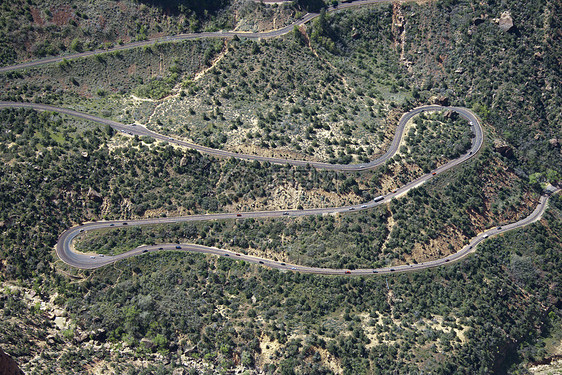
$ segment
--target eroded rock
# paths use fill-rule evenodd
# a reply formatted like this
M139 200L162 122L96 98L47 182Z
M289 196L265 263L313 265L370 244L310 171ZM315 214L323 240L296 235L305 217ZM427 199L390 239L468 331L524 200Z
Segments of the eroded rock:
M503 156L510 158L513 157L513 150L511 146L504 141L499 139L495 139L497 140L494 140L494 150L499 153Z

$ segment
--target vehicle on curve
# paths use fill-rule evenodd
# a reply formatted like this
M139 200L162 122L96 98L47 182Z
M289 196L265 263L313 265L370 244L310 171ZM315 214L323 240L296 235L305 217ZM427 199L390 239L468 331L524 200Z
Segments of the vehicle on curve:
M378 196L374 198L373 201L376 202L382 201L384 198L384 196Z

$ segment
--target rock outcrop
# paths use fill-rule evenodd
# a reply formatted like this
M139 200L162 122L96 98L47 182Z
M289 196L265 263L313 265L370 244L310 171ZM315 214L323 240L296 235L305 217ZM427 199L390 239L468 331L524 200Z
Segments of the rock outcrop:
M499 26L502 31L507 32L513 29L514 28L514 24L513 19L509 11L506 11L501 14L500 18L498 18L494 19L494 23L495 21Z
M88 199L99 202L101 202L103 199L100 193L99 193L90 187L87 193L87 195Z
M499 139L495 139L497 140L494 140L494 150L499 153L505 157L510 158L514 156L512 147L505 142L505 141Z

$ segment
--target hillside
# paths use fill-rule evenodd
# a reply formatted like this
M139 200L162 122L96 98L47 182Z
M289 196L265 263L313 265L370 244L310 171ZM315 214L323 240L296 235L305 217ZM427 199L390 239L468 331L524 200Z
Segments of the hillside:
M231 29L250 31L258 31L281 27L291 22L302 13L302 8L289 5L278 7L269 7L250 1L209 0L205 1L149 0L136 1L130 0L121 1L109 0L91 2L81 0L69 2L61 1L16 0L2 3L0 7L2 15L0 19L0 66L7 65L26 60L98 49L105 49L128 42L152 39L182 33Z
M277 270L224 257L174 251L144 254L94 270L79 270L60 262L53 249L64 229L86 222L267 210L293 210L361 204L388 193L466 153L472 140L467 121L450 111L420 114L409 122L398 153L377 170L342 172L213 157L61 114L23 109L0 109L0 346L27 373L162 373L383 374L388 373L529 374L562 356L562 197L551 196L548 210L538 222L484 241L467 259L425 271L361 277L311 275ZM332 163L357 164L379 157L389 147L400 115L421 104L441 103L470 108L482 118L485 135L484 147L470 159L387 204L364 211L312 216L208 221L120 228L80 234L75 248L96 256L122 253L142 244L194 243L306 266L352 269L420 263L454 253L479 232L518 221L531 213L545 184L559 183L562 170L560 2L543 0L533 2L449 0L372 5L327 13L281 37L270 39L223 38L161 43L0 74L1 100L38 102L71 108L219 149ZM290 24L317 1L275 6L243 1L177 2L173 1L29 2L2 3L0 62L4 64L182 32L227 29L257 32Z

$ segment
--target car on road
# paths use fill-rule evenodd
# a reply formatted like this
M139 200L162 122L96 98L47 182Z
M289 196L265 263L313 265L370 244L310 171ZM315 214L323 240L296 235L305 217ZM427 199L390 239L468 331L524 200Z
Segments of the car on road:
M503 227L499 226L498 225L497 230L501 230L502 228Z
M285 216L289 215L289 212L284 212L283 215L285 215Z
M234 254L237 256L242 256L238 253Z
M347 270L346 269L345 274L351 274L351 271Z
M376 202L382 201L384 198L384 196L378 196L374 198L373 201Z
M163 247L159 247L158 250L163 250Z
M291 270L296 270L296 267L291 267Z
M362 205L361 208L367 208L367 205Z
M129 223L126 222L122 223L122 225L129 225L127 224Z
M116 224L111 223L110 226L111 227L112 227Z
M104 254L98 254L99 257L104 257Z
M353 207L348 208L349 211L352 211L356 209Z
M142 253L146 253L149 251L147 249L143 249Z
M489 237L489 236L490 235L486 234L482 237L485 239Z
M243 216L239 213L235 216L239 217Z
M84 232L84 229L80 229L79 231L80 233Z
M226 253L224 255L225 257L229 257L230 255Z
M181 246L177 245L174 247L177 249L181 249Z
M91 259L95 259L97 257L93 256L90 256Z
M281 265L285 266L286 264L287 263L281 262Z
M391 193L396 193L397 191L397 189L395 189L391 191L393 192Z
M449 259L445 259L445 262L449 262Z
M394 272L396 270L392 268L391 267L390 272Z
M376 270L371 271L376 274L377 273L379 272Z
M264 262L260 260L258 263L260 264L264 264Z
M433 172L432 175L436 175L436 172Z

